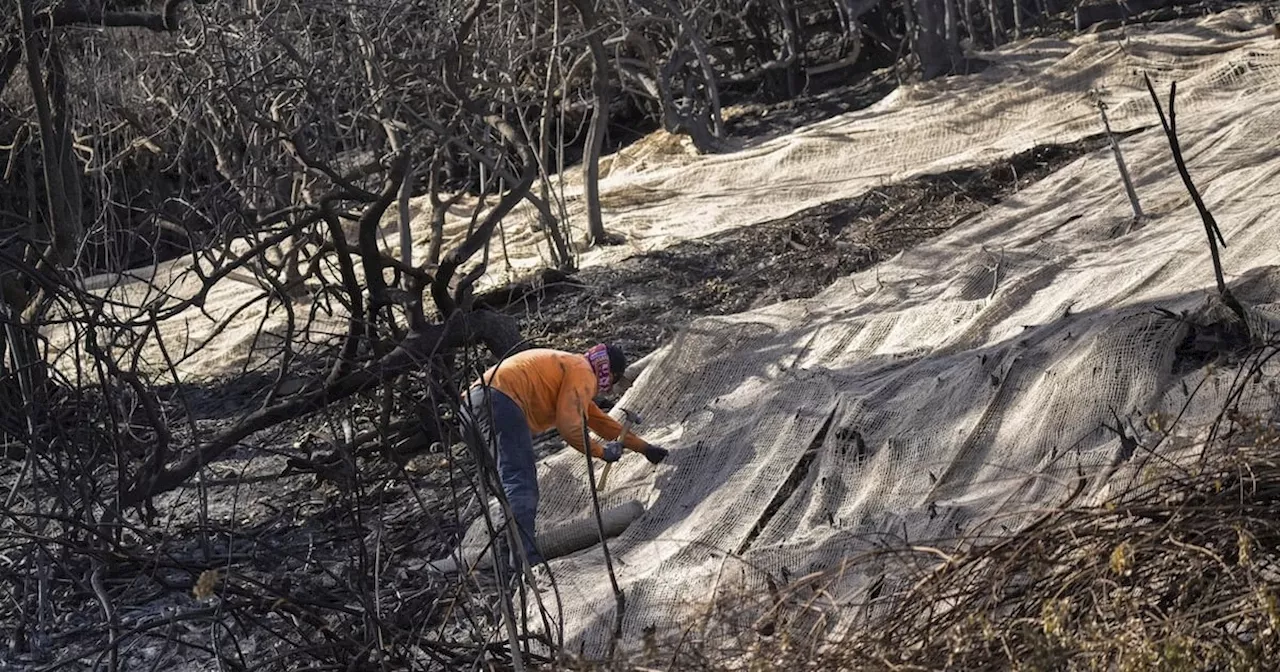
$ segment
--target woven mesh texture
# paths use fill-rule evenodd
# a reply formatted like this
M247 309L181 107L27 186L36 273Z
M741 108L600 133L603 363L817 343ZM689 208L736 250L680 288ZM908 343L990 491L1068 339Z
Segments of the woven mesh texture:
M648 511L610 545L627 598L623 630L634 644L644 628L716 627L709 604L721 594L758 595L887 543L953 544L965 534L1009 534L1082 487L1084 503L1140 483L1147 455L1134 455L1112 428L1121 426L1144 445L1153 445L1151 417L1182 417L1184 427L1205 426L1221 408L1236 371L1183 365L1177 353L1189 326L1154 309L1208 316L1222 309L1212 301L1213 277L1205 234L1157 126L1121 142L1148 219L1129 229L1130 208L1109 149L1086 156L963 225L868 272L846 277L818 296L738 315L698 320L663 350L620 402L648 419L642 433L673 451L657 468L635 457L616 467L610 500L641 499ZM908 89L876 108L811 127L766 160L754 150L667 170L664 187L711 192L704 221L750 220L781 206L742 193L756 169L772 178L765 189L787 197L833 188L848 196L877 178L985 159L1039 142L1073 139L1098 128L1086 92L1101 84L1127 100L1111 108L1117 127L1154 124L1154 108L1136 87L1142 71L1179 82L1178 117L1185 157L1228 242L1222 259L1237 297L1251 306L1255 330L1271 329L1280 274L1280 158L1275 143L1280 97L1277 42L1243 12L1143 32L1070 42L1041 41L1001 54L1001 65L979 77ZM564 600L564 623L572 650L603 651L616 615L599 547L552 563ZM588 505L583 464L570 452L542 463L544 522L580 514ZM829 607L859 602L882 568L874 562L827 579ZM1274 395L1260 382L1248 386L1240 402L1247 413L1271 414ZM1163 442L1163 457L1190 454L1193 436ZM869 615L865 610L835 611L847 622ZM849 145L838 161L823 149Z
M1238 297L1253 307L1256 328L1269 328L1280 282L1280 152L1280 44L1256 10L1242 9L1204 18L1062 40L1038 38L985 56L994 64L980 74L903 87L877 105L717 155L696 156L676 139L660 135L609 158L601 188L607 225L630 243L585 253L583 266L774 218L908 176L993 161L1039 144L1072 142L1101 130L1090 91L1104 88L1112 126L1119 131L1149 128L1121 141L1148 219L1130 228L1130 208L1109 151L1088 155L949 232L809 299L696 322L667 345L620 402L647 418L641 433L673 451L660 467L630 455L613 469L605 507L639 499L647 511L610 544L627 601L623 632L633 643L648 626L674 630L700 622L711 599L732 590L754 595L892 540L945 542L967 532L1015 530L1086 480L1084 502L1142 481L1142 468L1109 425L1128 425L1145 443L1151 414L1181 415L1186 426L1207 423L1221 407L1235 372L1179 366L1177 352L1188 327L1153 310L1204 312L1214 286L1204 230L1176 173L1141 79L1148 72L1162 93L1178 81L1178 119L1186 161L1228 242L1222 260ZM232 372L248 358L249 344L281 329L285 318L255 308L233 317L242 287L223 282L204 304L162 326L170 348L209 340L214 350L180 367L187 377ZM554 561L569 649L599 653L613 627L613 598L598 546ZM590 502L581 455L566 451L542 462L540 526L588 515ZM543 236L528 229L534 214L522 206L504 223L508 260L517 272L542 262ZM875 562L842 575L829 592L836 607L878 579ZM1250 383L1239 403L1245 412L1271 412L1265 382ZM1163 449L1173 458L1195 450L1193 437L1166 440ZM153 269L182 295L181 265ZM123 302L142 303L140 284L113 291ZM568 185L569 213L581 221L579 190ZM341 333L341 314L317 324ZM456 241L466 223L453 219L448 232ZM848 622L869 614L860 610L842 614Z
M1255 8L1205 18L1082 36L1069 40L1035 39L981 56L993 64L980 74L903 87L870 108L835 117L774 139L745 141L714 155L696 155L682 139L660 132L603 160L600 189L606 228L625 237L627 244L583 251L578 264L583 267L774 219L832 200L853 197L882 184L920 174L991 162L1040 144L1072 142L1101 131L1091 91L1103 90L1113 128L1121 132L1157 123L1141 77L1148 73L1162 91L1175 78L1179 85L1178 109L1188 133L1209 128L1201 123L1216 114L1220 133L1275 137L1280 122L1263 105L1280 76L1280 60L1270 26ZM285 312L262 301L241 307L258 290L236 282L221 282L199 306L163 323L159 334L176 354L202 344L201 354L178 363L184 379L221 375L254 363L275 339L288 334ZM499 284L550 260L545 234L532 229L537 213L525 203L508 215L491 253L491 270L481 284ZM121 306L140 305L158 296L145 282L126 281L131 276L154 282L173 297L191 296L201 284L185 258L129 273L121 285L116 277L89 278L89 287L107 287ZM1058 243L1074 251L1076 242L1103 238L1126 217L1122 208L1111 208L1109 217L1074 222ZM345 332L344 315L302 309L295 322L313 342L332 340ZM580 234L586 227L579 171L571 171L562 190L570 223ZM414 200L415 259L422 259L431 235L426 198ZM446 249L466 236L472 211L464 198L446 222ZM1157 216L1181 207L1186 195L1175 191L1158 201L1143 182L1144 209ZM966 277L947 278L962 297L985 289L984 271L974 267ZM1205 179L1224 168L1188 147L1188 160ZM394 213L388 213L381 241L390 255L397 255ZM158 347L148 346L142 360L160 366L166 359ZM1124 194L1108 179L1100 192L1122 200ZM1259 167L1250 179L1265 185L1265 167ZM1050 204L1023 202L1028 214ZM56 346L72 339L58 333L49 335ZM1217 189L1248 189L1243 182ZM1108 165L1096 169L1115 174Z

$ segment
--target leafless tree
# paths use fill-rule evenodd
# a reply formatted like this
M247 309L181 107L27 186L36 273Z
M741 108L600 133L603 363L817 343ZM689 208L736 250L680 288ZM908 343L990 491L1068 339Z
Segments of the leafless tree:
M0 171L0 485L0 529L20 540L18 571L0 570L22 606L46 600L48 577L57 575L100 605L118 658L119 611L102 579L112 561L144 567L147 546L164 537L150 523L157 498L187 486L203 489L208 465L301 420L334 428L327 461L302 448L286 449L291 467L326 476L339 465L359 484L358 458L405 445L448 445L458 388L481 365L527 346L510 318L475 305L475 286L496 260L492 243L515 208L531 208L556 266L573 268L576 241L610 242L608 212L600 203L600 163L617 110L641 111L654 126L689 135L701 151L720 151L728 132L721 112L726 100L756 86L783 97L802 94L815 76L856 65L864 50L865 19L874 7L908 26L889 31L911 41L925 77L956 70L961 37L995 32L1013 6L938 0L892 3L867 0L589 0L301 1L225 3L172 0L17 0L17 11L0 20ZM214 427L197 423L184 395L183 365L212 354L217 335L252 313L284 324L258 334L241 375L267 381L243 412ZM327 631L320 606L268 602L247 582L226 588L246 609L284 609L325 645L354 658L392 630L373 601L379 583L373 578L356 597L368 640ZM237 303L216 317L209 339L178 341L163 326L195 316L211 318L210 296L231 283ZM580 154L585 206L576 220L563 177ZM378 564L361 555L379 543L352 544L362 575L377 576ZM470 221L467 233L446 239L447 222ZM421 225L412 219L414 195L423 195ZM440 661L457 662L456 651L431 650ZM47 622L47 604L22 613ZM400 642L418 642L411 630L395 631ZM349 511L358 520L363 500L354 497ZM57 332L67 344L59 351L48 336Z

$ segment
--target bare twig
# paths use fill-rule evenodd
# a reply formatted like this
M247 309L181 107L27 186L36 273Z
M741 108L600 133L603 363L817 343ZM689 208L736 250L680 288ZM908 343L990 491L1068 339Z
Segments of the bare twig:
M1177 134L1175 102L1176 92L1176 81L1171 83L1169 97L1167 118L1149 77L1144 74L1144 81L1158 113L1161 125L1165 132L1178 172L1196 207L1204 224L1209 245L1218 292L1226 305L1247 325L1247 318L1243 307L1230 291L1225 282L1218 246L1226 247L1225 240L1212 214L1204 203L1200 194L1189 174L1180 146Z
M622 637L622 623L625 617L626 605L625 594L620 587L615 571L604 528L594 467L594 459L591 454L591 440L585 414L582 418L582 445L587 449L583 451L586 457L589 489L591 494L593 515L596 521L607 573L609 578L615 601L615 609L614 628L607 655L611 661L614 657L616 649Z

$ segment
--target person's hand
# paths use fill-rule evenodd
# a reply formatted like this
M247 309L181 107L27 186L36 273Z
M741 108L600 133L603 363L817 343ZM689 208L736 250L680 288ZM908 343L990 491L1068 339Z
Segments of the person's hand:
M668 456L669 451L664 448L654 445L650 445L644 452L644 456L653 464L659 464Z
M612 463L618 461L622 456L624 448L623 443L619 441L611 441L606 443L603 450L602 459L606 462Z

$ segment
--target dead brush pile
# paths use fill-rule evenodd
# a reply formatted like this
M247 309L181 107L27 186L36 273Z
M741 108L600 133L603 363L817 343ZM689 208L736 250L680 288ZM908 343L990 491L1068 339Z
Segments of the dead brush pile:
M1202 463L1186 470L1169 467L1158 487L1098 508L1074 508L1054 514L1009 541L975 547L900 596L892 613L874 626L825 652L831 663L880 668L959 669L1201 670L1206 669L1271 669L1280 651L1280 609L1277 604L1280 575L1280 458L1277 435L1272 428L1241 449L1208 453Z

